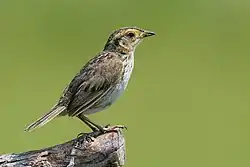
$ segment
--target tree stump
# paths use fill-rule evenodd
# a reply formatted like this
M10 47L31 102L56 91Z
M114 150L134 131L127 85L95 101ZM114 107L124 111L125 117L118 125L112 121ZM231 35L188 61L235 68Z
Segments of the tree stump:
M79 135L78 137L70 141L54 146L47 148L15 154L15 153L10 154L0 155L0 167L110 167L123 166L125 162L126 155L125 154L125 140L120 126L115 126L108 128L107 132L103 133L98 131Z

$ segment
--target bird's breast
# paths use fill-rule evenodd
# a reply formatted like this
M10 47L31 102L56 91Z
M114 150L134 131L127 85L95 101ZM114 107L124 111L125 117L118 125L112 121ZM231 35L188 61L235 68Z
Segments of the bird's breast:
M124 70L122 78L117 84L116 89L113 91L111 97L112 95L112 101L114 101L123 93L127 86L130 79L130 77L132 73L134 65L134 55L132 54L124 63Z
M134 64L134 55L131 55L130 59L127 60L127 62L125 62L124 68L124 72L122 82L122 86L123 84L124 90L126 88L128 83L133 70Z

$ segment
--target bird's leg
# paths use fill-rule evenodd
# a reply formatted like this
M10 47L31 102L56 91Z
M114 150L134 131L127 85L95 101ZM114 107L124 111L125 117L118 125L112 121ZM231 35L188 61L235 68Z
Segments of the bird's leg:
M100 131L104 133L105 132L104 128L100 125L97 124L89 119L89 118L82 114L82 117L90 124L96 128Z
M83 115L78 115L80 116L77 116L80 120L84 122L89 128L91 128L92 131L97 131L99 130L90 123L83 117L81 116Z
M103 127L91 121L89 118L82 114L81 114L77 117L81 120L93 130L91 131L96 131L101 130L99 131L104 132L105 131Z

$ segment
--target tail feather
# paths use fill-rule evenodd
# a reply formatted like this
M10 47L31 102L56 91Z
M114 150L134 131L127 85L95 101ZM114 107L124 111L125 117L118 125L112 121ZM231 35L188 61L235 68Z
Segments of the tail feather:
M65 110L67 108L64 106L61 106L54 108L49 112L42 117L37 120L31 124L27 127L26 126L25 131L29 132L35 129L36 128L40 127L44 125L53 119Z

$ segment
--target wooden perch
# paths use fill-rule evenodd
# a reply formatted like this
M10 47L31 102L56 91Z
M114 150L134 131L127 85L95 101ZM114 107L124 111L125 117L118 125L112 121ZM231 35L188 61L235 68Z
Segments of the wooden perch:
M123 166L125 161L125 140L122 133L120 126L114 126L109 128L104 134L100 132L93 132L86 134L79 135L76 139L58 145L43 149L16 154L15 153L11 154L0 155L0 167L112 167Z

